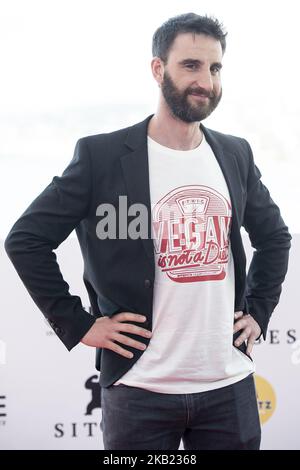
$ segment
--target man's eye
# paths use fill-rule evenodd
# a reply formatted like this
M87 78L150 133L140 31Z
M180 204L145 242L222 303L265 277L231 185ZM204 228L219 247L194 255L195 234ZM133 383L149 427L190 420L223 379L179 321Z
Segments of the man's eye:
M186 67L192 70L195 70L197 66L195 65L197 64L186 64Z
M219 72L220 72L220 68L218 67L213 67L211 70L213 74L215 74Z

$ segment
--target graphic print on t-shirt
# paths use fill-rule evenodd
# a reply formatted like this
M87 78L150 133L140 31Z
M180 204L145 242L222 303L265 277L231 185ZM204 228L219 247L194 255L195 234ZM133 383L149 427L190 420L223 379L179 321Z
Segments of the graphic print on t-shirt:
M225 279L229 253L229 236L232 215L231 206L227 199L218 192L208 186L196 185L189 185L177 188L167 194L154 206L152 214L152 224L154 248L156 255L156 261L158 268L168 276L170 280L181 283L220 280Z

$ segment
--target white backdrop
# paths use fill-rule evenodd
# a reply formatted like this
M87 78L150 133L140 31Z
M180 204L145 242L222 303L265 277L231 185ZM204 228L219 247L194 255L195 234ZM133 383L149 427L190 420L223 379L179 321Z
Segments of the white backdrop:
M103 449L102 433L99 426L101 415L99 404L98 374L94 367L94 350L80 344L69 353L48 325L28 294L4 251L2 241L0 257L1 291L0 341L0 449ZM256 377L258 401L263 428L262 449L300 449L299 424L300 400L300 376L300 321L297 302L300 273L298 260L300 255L300 235L293 236L290 265L281 300L272 317L266 342L255 345L253 356L257 366ZM57 250L58 260L64 277L69 284L71 293L80 295L85 307L89 308L88 298L82 280L82 261L77 240L70 237ZM245 238L247 253L251 256L251 248Z

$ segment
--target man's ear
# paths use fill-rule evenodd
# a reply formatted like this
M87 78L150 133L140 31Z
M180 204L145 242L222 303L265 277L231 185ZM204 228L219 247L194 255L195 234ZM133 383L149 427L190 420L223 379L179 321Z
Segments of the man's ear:
M163 80L164 72L164 64L162 60L158 57L154 57L151 62L151 67L152 73L154 78L158 84L158 86L160 86Z

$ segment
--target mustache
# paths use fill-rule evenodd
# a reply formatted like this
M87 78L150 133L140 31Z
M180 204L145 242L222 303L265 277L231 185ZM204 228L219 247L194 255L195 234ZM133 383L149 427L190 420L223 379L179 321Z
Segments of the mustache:
M211 93L204 89L200 87L196 88L190 89L185 90L187 95L190 94L203 96L211 99L215 98L215 94L213 92Z

